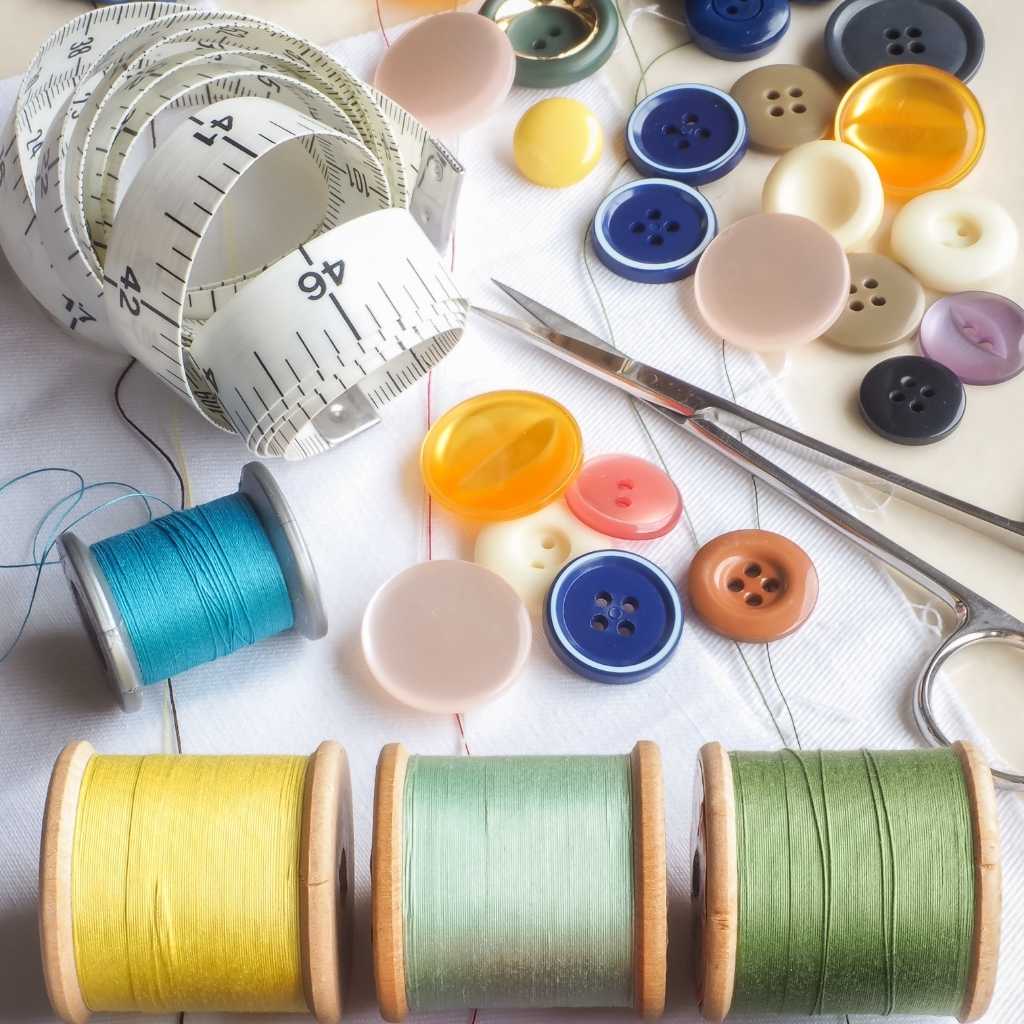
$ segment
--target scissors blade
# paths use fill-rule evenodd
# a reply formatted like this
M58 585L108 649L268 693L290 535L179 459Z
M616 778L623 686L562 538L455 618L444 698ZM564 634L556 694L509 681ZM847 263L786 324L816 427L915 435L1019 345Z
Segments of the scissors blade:
M534 345L636 397L687 419L694 416L710 396L680 380L622 353L592 333L540 304L519 293L495 281L512 298L540 322L542 326L535 326L525 321L476 306L471 307L474 312L492 321L517 331ZM571 331L562 331L546 324L549 316L557 322L571 327ZM577 336L577 330L589 338Z
M543 325L564 334L572 336L600 348L613 352L617 350L606 341L583 327L510 286L493 278L492 282L511 299Z

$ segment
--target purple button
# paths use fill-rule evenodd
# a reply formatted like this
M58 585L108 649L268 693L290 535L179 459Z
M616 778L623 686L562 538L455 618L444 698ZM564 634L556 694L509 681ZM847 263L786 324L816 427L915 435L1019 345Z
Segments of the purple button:
M926 313L920 325L920 344L925 355L949 368L966 384L989 385L1000 383L1018 375L1024 367L1024 308L1006 297L989 292L964 292L943 297L934 303Z

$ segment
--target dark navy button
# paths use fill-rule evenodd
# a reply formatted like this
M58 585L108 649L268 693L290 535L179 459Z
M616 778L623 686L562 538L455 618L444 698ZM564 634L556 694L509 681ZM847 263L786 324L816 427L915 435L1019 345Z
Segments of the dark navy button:
M984 35L980 24L972 12L958 0L846 0L831 15L825 30L826 49L836 72L851 82L880 67L907 63L931 65L969 81L977 71L984 55Z
M742 109L730 95L708 85L684 84L667 86L651 94L637 105L627 122L626 143L631 161L640 173L655 177L669 177L695 186L721 178L737 165L746 151L748 143L747 125Z
M884 360L868 371L860 387L860 406L867 424L883 437L900 444L915 445L929 444L942 439L953 431L962 419L966 405L965 389L958 377L945 366L931 359L918 356L901 356Z
M703 50L721 59L746 60L760 57L777 44L788 28L790 17L789 0L686 0L686 17L692 38Z
M628 683L645 679L666 664L680 641L684 618L681 602L675 585L659 567L639 555L623 551L599 551L582 556L565 567L553 583L544 607L544 629L555 654L572 670L592 680L607 683Z
M674 180L654 178L625 184L614 191L603 200L596 212L592 228L593 245L601 262L618 275L641 283L663 283L680 280L693 272L700 256L717 234L717 218L708 200L692 187Z

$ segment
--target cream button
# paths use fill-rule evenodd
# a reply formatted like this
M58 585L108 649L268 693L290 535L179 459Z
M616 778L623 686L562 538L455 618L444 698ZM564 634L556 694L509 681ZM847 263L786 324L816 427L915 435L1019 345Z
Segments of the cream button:
M848 256L851 276L849 301L840 317L823 335L826 340L847 348L859 350L879 350L898 343L910 337L917 329L924 315L926 301L924 289L912 274L889 258L878 253L859 253Z
M749 72L737 80L730 92L743 111L747 122L751 146L773 152L784 152L802 144L822 138L831 126L840 96L825 77L812 69L797 65L784 64L761 67Z
M777 161L766 179L762 194L762 207L765 213L788 213L808 218L828 230L847 251L863 247L869 242L881 223L885 204L883 188L877 171L869 159L851 146L830 140L818 140L801 145L791 150Z
M1015 260L1019 241L1016 225L1005 209L994 200L954 190L940 190L919 196L907 203L894 220L891 235L891 251L925 286L941 292L980 290L995 290Z
M474 562L504 577L531 611L538 610L558 572L569 562L586 553L614 547L614 543L576 519L562 500L528 516L483 527L477 537Z

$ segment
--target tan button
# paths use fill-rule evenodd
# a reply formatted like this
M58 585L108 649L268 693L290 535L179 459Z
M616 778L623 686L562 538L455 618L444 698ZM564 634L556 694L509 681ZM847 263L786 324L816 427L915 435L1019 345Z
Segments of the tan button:
M695 612L710 629L737 641L755 643L769 643L790 634L807 620L814 608L818 594L818 577L811 559L798 545L776 533L759 530L742 530L721 535L702 547L691 563L688 578L689 597Z
M747 120L750 142L755 147L774 152L783 152L807 142L822 138L831 124L840 98L829 82L819 73L809 68L789 64L761 67L749 72L736 81L731 90L731 95L739 104Z
M918 328L924 314L926 299L922 286L912 274L886 256L873 252L848 255L851 274L850 295L847 305L840 317L823 335L826 340L847 348L862 350L876 350L885 348L905 340Z

